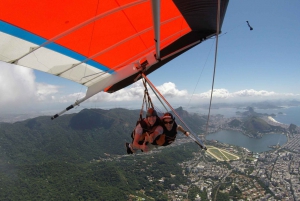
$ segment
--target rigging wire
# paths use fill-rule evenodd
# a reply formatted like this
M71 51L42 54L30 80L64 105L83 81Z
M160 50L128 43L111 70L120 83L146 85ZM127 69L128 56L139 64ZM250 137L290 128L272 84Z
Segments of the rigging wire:
M213 92L214 88L214 84L216 69L217 58L218 46L218 40L220 19L220 0L218 0L218 4L217 19L217 23L216 40L215 52L214 67L213 76L211 92L210 99L209 109L208 114L206 126L206 136L208 132L208 127L209 123L210 113L212 101Z
M142 120L142 117L144 109L144 105L146 105L146 111L150 108L154 108L154 106L152 102L151 98L148 92L147 84L145 80L146 79L142 79L142 80L144 87L144 94L143 98L142 105L140 112L140 120Z
M187 130L192 131L187 125L181 118L174 109L164 97L155 87L150 80L146 77L144 73L140 73L147 82L157 93L164 101L172 111L178 118L181 122L187 129ZM192 135L187 136L189 137L195 141L195 143L197 143L201 148L206 150L207 149L201 140L195 135L194 136L194 132L189 132L193 135L191 136Z
M201 77L204 69L208 60L208 58L211 52L213 46L213 42L212 44L208 54L203 67L201 71L200 75L198 79L195 87L188 103L188 107L189 106L193 96L195 93L195 91L197 87Z
M148 83L149 87L151 88L153 92L156 96L157 98L163 106L165 108L166 112L168 111L167 107L165 105L162 101L161 99L151 85Z
M218 38L222 37L228 33L230 33L234 30L237 29L244 24L244 21L241 22L236 26L232 28L227 31L223 32L225 33L220 33L218 37L220 37ZM246 24L247 22L249 29L250 27L250 31L254 29L253 28L249 23L249 21L246 21ZM216 35L215 37L211 36L213 37L207 38L210 39L216 39Z
M167 111L168 113L168 110L166 106L163 102L159 96L156 92L154 88L148 83L149 87L151 88L153 92L156 96L158 100L159 100L161 104L164 108L166 113ZM161 109L158 109L158 107L154 108L161 113L163 113ZM176 116L180 119L179 115L173 110L173 113L177 115ZM198 141L192 136L188 136L195 141ZM181 119L181 121L185 126L185 124ZM188 128L187 125L186 127Z

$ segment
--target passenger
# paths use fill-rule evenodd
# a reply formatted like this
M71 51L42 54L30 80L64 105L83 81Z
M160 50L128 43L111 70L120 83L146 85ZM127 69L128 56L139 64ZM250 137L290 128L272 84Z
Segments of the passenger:
M127 154L132 154L139 150L146 152L150 151L151 148L153 148L150 144L160 135L163 133L163 128L162 128L160 119L157 115L157 113L155 109L151 108L149 108L146 114L146 118L138 122L136 127L133 132L132 135L133 140L131 144L127 143L126 144Z
M183 133L187 136L189 136L190 133L187 131L185 131L183 127L179 125L175 122L175 119L171 113L166 113L161 117L163 129L163 134L161 135L157 138L155 140L152 144L161 146L165 146L169 145L175 141L177 135L177 131L181 131Z

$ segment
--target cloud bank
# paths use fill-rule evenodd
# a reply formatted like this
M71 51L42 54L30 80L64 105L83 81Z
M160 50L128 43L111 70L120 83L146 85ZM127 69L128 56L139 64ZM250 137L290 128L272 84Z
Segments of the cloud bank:
M41 110L50 110L55 106L62 109L73 103L79 98L84 97L85 93L78 93L66 94L62 92L63 86L59 86L36 82L33 70L29 69L1 63L0 86L0 113L12 113L18 111L28 111L36 109ZM144 88L142 82L139 81L126 88L120 90L112 94L101 92L86 101L88 103L97 102L98 107L104 106L119 107L130 105L135 105L138 109L141 105L144 93ZM276 99L293 99L300 100L300 94L283 94L272 91L248 89L232 92L226 89L214 89L213 98L213 103L230 102L239 102L260 101ZM211 95L211 90L196 94L189 94L187 90L180 90L173 82L168 82L156 87L164 97L168 100L171 105L178 105L187 106L195 104L202 104L208 103ZM159 102L158 101L149 86L148 90L154 102Z
M59 91L60 86L56 86L43 83L39 83L35 82L35 76L33 70L26 68L22 68L7 64L1 63L0 83L0 113L8 113L18 111L24 112L23 111L25 107L27 109L36 107L40 103L46 100L53 100L55 96Z

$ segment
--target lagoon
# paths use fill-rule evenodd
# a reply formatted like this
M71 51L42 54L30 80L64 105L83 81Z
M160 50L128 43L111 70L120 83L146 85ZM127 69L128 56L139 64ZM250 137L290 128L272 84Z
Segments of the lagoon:
M237 131L227 130L221 130L217 132L207 135L206 138L208 140L216 140L220 142L228 144L242 147L246 148L250 151L256 152L259 153L271 150L273 149L268 147L268 146L280 144L278 145L282 145L287 142L287 138L286 135L280 134L278 133L266 134L261 138L258 139L254 138L250 138L242 133Z

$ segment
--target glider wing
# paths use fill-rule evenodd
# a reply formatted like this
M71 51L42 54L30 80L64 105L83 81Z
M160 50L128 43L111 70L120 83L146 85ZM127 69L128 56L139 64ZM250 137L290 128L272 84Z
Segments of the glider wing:
M86 1L78 0L66 0L62 1L56 0L28 0L24 1L0 1L0 60L6 62L23 66L42 71L71 80L88 87L86 96L81 102L101 91L114 92L133 83L139 72L136 68L146 61L147 70L143 73L147 75L174 58L206 39L216 34L217 15L218 1L204 0L116 0L112 1L90 0ZM221 27L229 0L221 0L220 26Z

